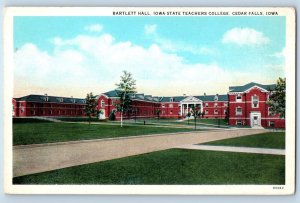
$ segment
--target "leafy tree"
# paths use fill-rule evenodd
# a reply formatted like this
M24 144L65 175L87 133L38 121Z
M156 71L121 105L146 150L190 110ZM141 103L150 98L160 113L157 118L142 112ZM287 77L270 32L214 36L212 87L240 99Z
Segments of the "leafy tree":
M116 84L117 88L116 90L119 98L119 103L118 101L115 105L117 109L118 113L119 111L121 115L121 127L123 127L123 114L130 111L132 108L132 98L133 96L136 92L136 87L135 89L136 82L133 78L131 73L126 71L123 71L123 75L120 78L120 83Z
M88 93L86 97L86 101L85 110L86 115L89 117L89 125L90 127L91 117L97 115L98 112L96 108L97 104L97 100L96 99L93 95L92 92L90 93Z
M202 118L204 118L205 114L204 110L201 114Z
M161 111L160 109L156 109L155 112L157 116L158 121L159 120Z
M201 115L201 110L196 108L194 105L191 109L191 114L194 118L195 130L196 128L196 120L198 116L199 118L202 114Z
M111 111L109 116L109 120L114 121L116 118L114 109L113 111Z
M189 111L186 116L188 119L188 126L189 124L189 118L191 117L191 113Z
M274 90L270 90L269 101L268 99L267 104L270 108L270 111L273 113L278 113L280 117L285 118L285 112L286 94L286 79L284 78L279 78L277 81L277 82L276 86Z

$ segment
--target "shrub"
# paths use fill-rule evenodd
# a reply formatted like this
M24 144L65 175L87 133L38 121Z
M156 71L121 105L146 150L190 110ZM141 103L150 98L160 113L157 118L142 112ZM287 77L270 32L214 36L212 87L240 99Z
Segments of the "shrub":
M112 121L116 120L116 116L114 111L112 111L109 116L109 120Z

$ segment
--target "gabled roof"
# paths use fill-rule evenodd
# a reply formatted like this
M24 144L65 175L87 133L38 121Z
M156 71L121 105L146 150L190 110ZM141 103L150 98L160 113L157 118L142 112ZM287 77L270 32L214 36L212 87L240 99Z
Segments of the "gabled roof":
M176 96L172 97L162 97L160 101L163 102L170 102L171 100L171 98L173 98L173 102L179 102L189 97L190 96ZM214 101L216 95L204 95L200 96L192 96L200 100L205 101ZM218 101L228 101L228 95L218 95Z
M43 95L28 95L23 97L17 98L15 98L17 102L18 101L36 102L47 102L64 103L70 103L81 104L85 104L85 99L78 98L66 97L53 96ZM48 98L47 100L45 99Z
M249 89L255 86L259 87L266 90L266 91L273 90L275 89L276 85L277 84L264 85L257 83L252 82L245 85L241 86L230 86L229 88L229 92L244 92Z
M173 98L173 102L179 102L185 99L187 97L181 96L175 96L173 97L161 97L160 101L163 102L170 102L171 100L171 98Z
M118 94L116 90L111 90L113 91L109 91L102 94L106 95L108 97L118 97Z
M194 96L197 98L203 101L215 101L215 99L216 95L204 95L202 96ZM225 95L219 95L217 96L218 98L217 102L218 101L228 101L228 96L227 94Z

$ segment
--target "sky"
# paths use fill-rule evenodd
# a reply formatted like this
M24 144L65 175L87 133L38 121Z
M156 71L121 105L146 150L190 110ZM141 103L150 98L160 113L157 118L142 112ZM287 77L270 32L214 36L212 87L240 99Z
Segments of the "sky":
M249 82L255 82L263 84L274 84L279 77L285 77L285 60L286 48L285 17L279 16L274 17L262 16L190 16L136 17L128 16L80 17L40 17L16 16L14 22L14 97L19 97L31 94L46 94L56 96L71 96L84 98L88 92L92 92L96 95L115 89L124 70L131 72L136 82L137 92L155 96L170 96L216 94L226 94L230 86L244 85Z

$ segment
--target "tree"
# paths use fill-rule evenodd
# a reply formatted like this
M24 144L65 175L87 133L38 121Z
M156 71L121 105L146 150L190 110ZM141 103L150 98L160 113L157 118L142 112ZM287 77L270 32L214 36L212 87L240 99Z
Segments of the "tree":
M159 120L161 111L160 109L156 109L155 112L157 116L158 121Z
M286 79L284 78L279 78L277 81L277 82L276 86L274 90L268 90L270 91L269 100L268 99L267 104L270 108L270 111L273 113L278 113L281 118L285 118L285 112L286 94Z
M97 115L98 111L96 110L97 102L96 98L93 96L92 92L90 93L88 93L86 97L86 101L85 110L86 115L89 117L89 125L90 127L91 117Z
M115 112L114 110L110 112L109 119L110 121L114 121L116 119Z
M136 92L136 87L135 89L136 82L133 78L131 73L127 72L128 71L123 71L123 75L120 78L120 83L116 84L117 88L116 90L119 98L119 100L115 105L117 109L118 113L119 111L121 115L121 127L123 127L123 114L130 111L132 108L132 100L133 96Z
M201 115L201 110L196 108L194 105L191 109L191 114L194 118L195 130L196 128L196 121L197 117L200 117Z
M191 113L189 111L186 116L187 116L188 120L188 126L189 124L189 118L191 117Z

